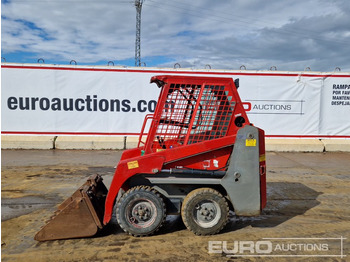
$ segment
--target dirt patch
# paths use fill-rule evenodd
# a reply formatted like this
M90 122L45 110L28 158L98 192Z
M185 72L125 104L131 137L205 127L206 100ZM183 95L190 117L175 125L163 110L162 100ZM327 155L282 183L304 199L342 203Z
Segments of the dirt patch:
M48 208L53 206L56 204L53 200L49 200L41 197L33 196L26 196L28 197L12 198L2 198L1 201L1 221L5 221L11 219L27 214L28 214L36 210L41 209Z

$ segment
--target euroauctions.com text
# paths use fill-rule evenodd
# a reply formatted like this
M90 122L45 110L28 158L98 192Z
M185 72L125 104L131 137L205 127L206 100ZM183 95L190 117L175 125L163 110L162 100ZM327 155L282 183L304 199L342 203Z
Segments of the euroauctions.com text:
M96 95L86 95L86 98L62 98L54 97L56 98L38 97L16 97L12 96L7 99L7 105L8 109L13 110L36 110L49 111L47 110L56 111L88 111L95 112L99 111L104 112L149 112L153 113L155 109L157 101L153 100L148 101L144 100L140 100L134 103L133 103L128 99L101 99Z

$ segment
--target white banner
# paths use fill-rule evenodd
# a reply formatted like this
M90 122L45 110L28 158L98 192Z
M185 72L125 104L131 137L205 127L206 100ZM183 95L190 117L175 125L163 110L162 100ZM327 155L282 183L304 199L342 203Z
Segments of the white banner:
M331 136L335 134L349 136L350 124L350 78L338 77L326 77L324 80L324 84L322 89L322 93L321 102L322 106L320 112L320 124L319 132L322 134Z
M350 137L350 73L310 73L303 72L221 71L207 70L203 71L138 68L126 69L113 67L63 66L2 64L2 134L30 134L125 135L136 135L140 132L145 115L154 111L160 89L155 84L149 85L150 78L155 75L170 74L197 75L239 78L240 82L239 92L251 122L265 130L267 137Z

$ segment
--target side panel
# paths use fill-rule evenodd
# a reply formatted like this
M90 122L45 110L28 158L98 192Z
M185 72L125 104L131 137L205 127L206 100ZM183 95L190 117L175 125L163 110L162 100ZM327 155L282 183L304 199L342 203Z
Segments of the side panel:
M225 168L227 164L232 151L232 146L227 146L229 147L222 148L205 153L200 154L173 162L162 167L165 169L180 167L182 167L205 170L217 170Z
M260 188L261 206L261 210L265 208L267 200L266 193L266 164L265 145L265 134L264 130L260 129L258 129L259 131L259 151L260 179Z
M260 141L258 128L248 125L238 131L232 155L231 156L229 166L226 174L221 181L222 185L226 190L234 208L236 215L249 216L259 215L261 210L260 191L259 157L259 147Z

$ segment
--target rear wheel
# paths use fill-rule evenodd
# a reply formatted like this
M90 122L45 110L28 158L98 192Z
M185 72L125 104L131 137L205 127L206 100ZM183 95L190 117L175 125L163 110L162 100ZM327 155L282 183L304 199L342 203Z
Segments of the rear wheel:
M117 204L117 220L121 228L128 233L135 236L146 236L155 233L162 225L166 216L166 211L164 202L160 194L150 187L148 186L136 186L127 191L120 199Z
M217 233L223 229L226 224L228 220L229 208L226 199L217 191L211 188L199 188L189 193L185 198L182 205L181 214L184 223L187 228L191 231L197 235L211 235Z

